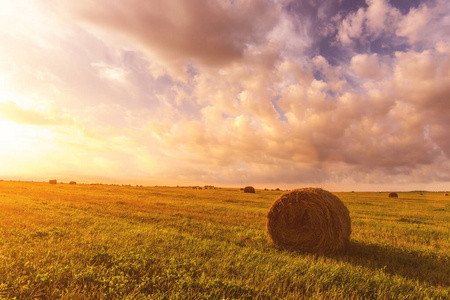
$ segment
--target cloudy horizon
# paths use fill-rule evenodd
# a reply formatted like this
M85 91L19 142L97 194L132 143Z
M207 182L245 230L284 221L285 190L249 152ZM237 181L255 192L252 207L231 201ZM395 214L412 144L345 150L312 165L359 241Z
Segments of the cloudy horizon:
M333 1L257 0L134 0L125 2L118 0L79 1L19 0L12 2L0 0L0 143L0 179L80 181L158 185L207 185L233 186L252 185L259 188L287 188L318 186L333 190L450 190L450 2L445 0L412 1L400 0Z

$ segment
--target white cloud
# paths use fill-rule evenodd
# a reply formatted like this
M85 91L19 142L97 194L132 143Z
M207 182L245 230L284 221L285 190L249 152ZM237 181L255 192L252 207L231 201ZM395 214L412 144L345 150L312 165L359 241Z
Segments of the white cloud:
M367 78L370 79L376 79L381 77L386 74L382 69L383 68L381 65L377 54L373 54L369 55L365 54L360 54L352 57L350 64L350 68L354 71L356 75L363 79Z
M400 11L389 4L388 0L367 0L368 7L366 12L367 24L367 30L371 33L377 35L384 32L390 32L392 33L395 29L401 15Z
M418 41L423 33L427 24L432 16L429 12L428 6L421 6L418 8L413 8L401 21L396 32L397 35L406 37L409 39L410 43L414 43Z
M450 2L443 0L435 0L426 4L422 4L416 8L412 8L407 15L403 16L398 25L396 33L399 36L408 38L410 44L418 46L421 49L426 49L443 40L449 40L448 33L450 29Z
M361 7L357 12L349 13L342 21L342 22L338 28L338 33L337 38L343 45L347 45L352 44L354 40L358 40L363 33L363 28L365 17L365 10Z
M117 83L127 83L127 77L128 71L127 71L120 67L109 65L105 63L101 62L97 62L95 63L91 63L92 66L98 70L99 77L109 80L113 81Z

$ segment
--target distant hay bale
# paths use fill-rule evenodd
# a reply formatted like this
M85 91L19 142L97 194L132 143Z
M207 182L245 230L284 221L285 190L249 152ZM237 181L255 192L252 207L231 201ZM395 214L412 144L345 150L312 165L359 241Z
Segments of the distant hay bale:
M250 186L246 186L243 190L244 190L244 193L255 193L255 191L254 187Z
M322 253L330 253L344 250L349 246L349 242L351 231L351 222L348 210L338 197L320 188L303 188L284 193L274 202L267 215L268 219L267 228L269 236L275 244L284 248L300 251Z
M445 196L449 196L449 194L445 194Z
M398 198L398 194L394 192L392 192L389 194L389 198Z
M76 182L74 181L70 181L69 184L76 184Z
M49 184L57 184L57 180L49 180Z

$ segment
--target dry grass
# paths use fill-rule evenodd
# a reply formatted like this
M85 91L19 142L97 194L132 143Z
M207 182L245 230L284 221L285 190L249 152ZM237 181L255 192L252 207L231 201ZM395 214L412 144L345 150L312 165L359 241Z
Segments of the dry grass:
M335 193L349 209L352 222L350 250L344 253L321 255L288 251L275 247L266 235L267 211L282 192L258 190L256 194L243 193L240 189L223 188L218 190L166 187L139 187L108 185L28 183L7 181L0 184L0 299L293 299L412 299L450 299L450 242L448 226L450 218L450 197L445 197L444 193L399 193L399 199L388 198L388 193Z

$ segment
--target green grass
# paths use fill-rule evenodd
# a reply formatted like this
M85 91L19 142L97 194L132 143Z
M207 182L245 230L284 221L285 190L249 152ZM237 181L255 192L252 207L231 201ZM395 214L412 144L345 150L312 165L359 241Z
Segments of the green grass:
M442 193L399 193L399 199L388 198L388 193L335 193L349 208L352 221L351 249L345 254L323 256L298 253L279 249L270 242L265 231L267 211L281 192L257 190L255 194L244 193L238 189L205 189L150 187L130 187L99 185L78 185L19 182L0 182L0 299L349 299L450 299L450 199Z

